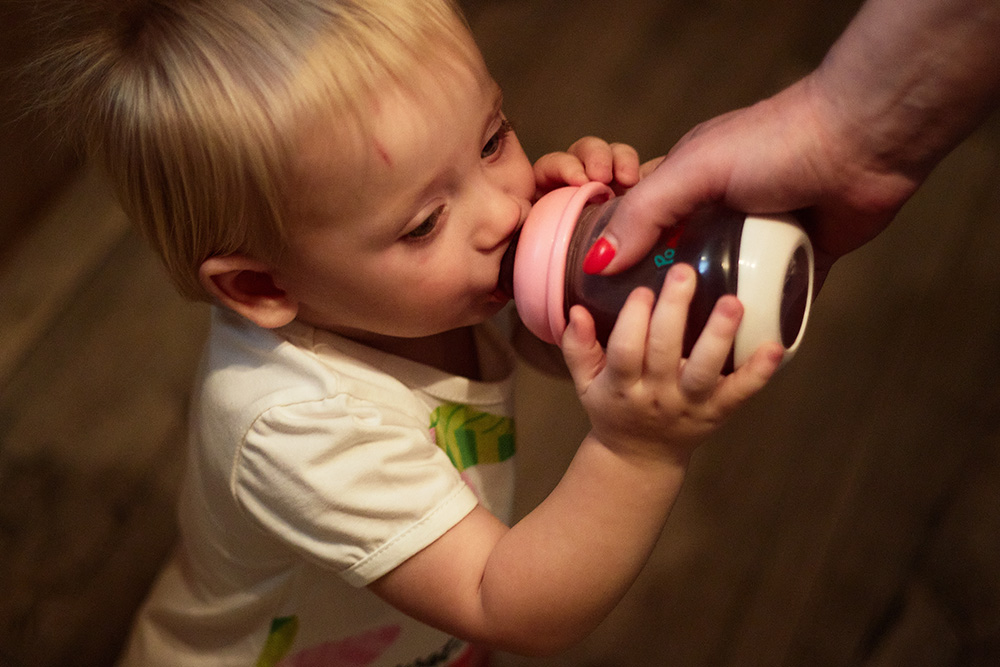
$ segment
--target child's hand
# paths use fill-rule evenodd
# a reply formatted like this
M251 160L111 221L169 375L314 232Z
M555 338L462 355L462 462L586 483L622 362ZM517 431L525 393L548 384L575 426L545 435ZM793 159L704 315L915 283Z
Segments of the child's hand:
M784 349L777 343L763 346L736 372L726 377L719 376L743 312L735 296L721 298L687 361L681 359L683 333L696 280L693 268L681 264L671 269L655 308L653 291L639 287L622 308L605 353L597 341L592 318L584 308L574 305L562 343L565 357L592 425L558 484L537 507L510 529L481 506L476 508L442 536L371 585L374 592L408 614L461 638L518 652L544 654L564 649L583 638L605 617L633 583L656 542L683 481L686 465L696 444L740 404L764 386L779 364Z
M581 400L591 420L592 436L613 450L647 457L670 458L685 463L700 440L721 424L726 417L765 385L780 363L784 349L777 343L762 345L746 363L729 376L720 376L742 316L742 306L734 296L721 297L688 359L680 358L688 308L695 290L696 276L691 266L677 265L669 271L658 302L651 291L642 287L632 293L620 313L605 352L595 338L593 320L583 307L574 306L561 346Z
M536 196L540 196L556 188L568 185L580 186L592 181L597 181L610 185L618 195L633 186L663 158L656 159L640 166L638 152L628 144L610 143L596 137L588 136L573 143L566 152L557 152L544 155L534 165L536 184Z

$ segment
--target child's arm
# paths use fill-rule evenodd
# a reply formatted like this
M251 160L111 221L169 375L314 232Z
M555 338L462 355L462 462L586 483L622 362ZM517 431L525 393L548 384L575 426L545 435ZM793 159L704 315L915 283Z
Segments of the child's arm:
M735 297L722 297L687 361L680 358L687 310L694 291L695 273L682 264L670 270L656 308L651 290L640 288L626 301L605 352L596 340L593 322L586 310L574 307L562 344L569 369L593 425L563 478L547 499L511 529L479 507L431 545L370 586L373 591L408 614L467 640L521 653L544 653L559 650L584 637L607 615L635 579L658 538L696 445L738 406L764 386L777 367L783 351L779 345L762 346L746 364L728 377L719 376L743 312Z

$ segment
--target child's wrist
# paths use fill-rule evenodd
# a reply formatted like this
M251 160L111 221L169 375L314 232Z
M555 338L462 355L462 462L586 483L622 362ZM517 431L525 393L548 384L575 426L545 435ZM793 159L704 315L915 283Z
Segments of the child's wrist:
M627 435L618 435L604 434L593 428L588 437L626 464L638 467L651 472L661 469L665 471L686 471L692 456L700 441L693 439L671 439L659 438L653 439Z

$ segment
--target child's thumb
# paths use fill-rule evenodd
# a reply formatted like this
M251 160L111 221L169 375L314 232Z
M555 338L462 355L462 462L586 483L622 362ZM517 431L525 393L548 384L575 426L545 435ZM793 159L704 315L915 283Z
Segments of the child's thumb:
M582 393L604 367L604 351L596 337L596 331L593 319L587 310L581 306L574 306L570 311L568 324L559 343L566 363L578 391Z

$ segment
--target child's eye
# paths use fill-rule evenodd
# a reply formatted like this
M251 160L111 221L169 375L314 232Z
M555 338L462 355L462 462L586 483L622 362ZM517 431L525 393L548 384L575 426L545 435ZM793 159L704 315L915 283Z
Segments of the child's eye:
M406 234L406 239L414 240L423 238L431 234L436 229L443 209L438 208L422 222L416 227Z
M502 146L505 137L512 129L511 123L506 119L502 119L501 124L497 131L492 135L483 148L481 152L481 157L485 159L492 156L497 153Z

